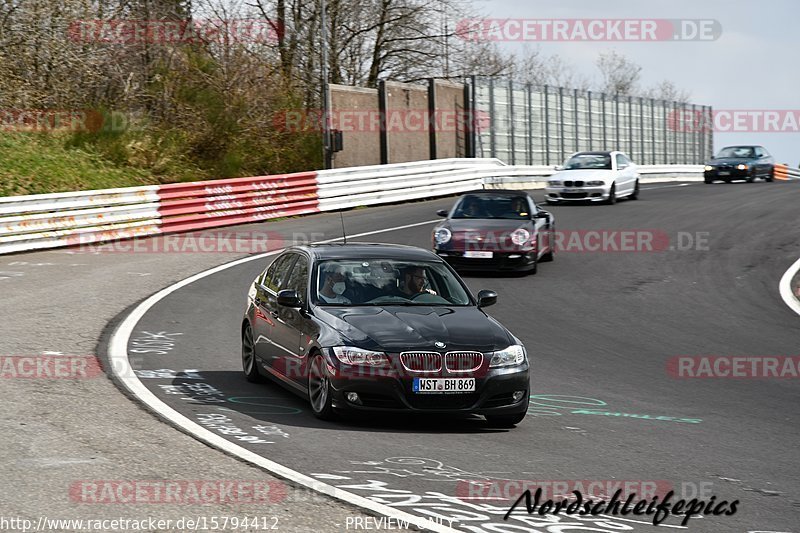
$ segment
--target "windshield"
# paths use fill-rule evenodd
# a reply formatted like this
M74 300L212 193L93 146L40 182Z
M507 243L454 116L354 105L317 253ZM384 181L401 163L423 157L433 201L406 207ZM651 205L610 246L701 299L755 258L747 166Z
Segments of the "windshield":
M612 170L611 156L607 154L577 154L572 157L564 164L564 170L585 169L601 169Z
M462 197L457 204L452 217L456 219L471 218L494 219L531 219L531 208L527 198L517 194L501 195L503 194L479 195L469 194Z
M727 147L722 149L715 158L750 158L754 156L754 151L752 147L746 146L741 146L737 147Z
M470 297L461 283L443 263L404 261L377 258L353 260L347 259L321 261L317 267L315 298L317 305L354 306L403 305L436 306L464 306L471 305Z

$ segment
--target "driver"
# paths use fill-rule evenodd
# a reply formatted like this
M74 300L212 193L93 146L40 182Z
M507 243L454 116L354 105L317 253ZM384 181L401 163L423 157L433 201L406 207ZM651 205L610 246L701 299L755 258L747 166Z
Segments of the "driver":
M426 277L424 268L417 266L408 266L404 272L404 283L401 289L401 291L405 297L412 298L419 294L429 294L436 295L437 293L430 289L425 288L426 281Z
M319 299L324 303L331 303L350 304L352 301L343 295L347 287L345 282L346 276L343 267L329 266L323 271L324 283L318 294Z
M527 202L523 198L519 197L515 197L512 201L512 210L515 215L522 217L527 217L529 213L528 214Z

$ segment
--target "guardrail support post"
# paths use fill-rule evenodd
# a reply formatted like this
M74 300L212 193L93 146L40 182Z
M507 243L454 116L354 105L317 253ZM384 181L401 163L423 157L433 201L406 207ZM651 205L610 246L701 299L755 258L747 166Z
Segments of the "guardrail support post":
M385 81L381 80L378 85L378 99L379 121L380 160L381 164L388 164L389 160L388 147L387 116L388 98Z

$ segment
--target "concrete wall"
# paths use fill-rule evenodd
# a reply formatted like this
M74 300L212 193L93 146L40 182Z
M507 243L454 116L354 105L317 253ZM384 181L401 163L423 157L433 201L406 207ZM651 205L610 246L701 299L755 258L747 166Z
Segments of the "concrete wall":
M436 130L436 159L459 157L465 157L465 134L464 85L444 81L436 80L434 88L435 100L435 107L438 113L435 118Z
M380 133L378 119L378 93L376 89L354 87L331 84L332 129L339 129L343 131L343 150L333 154L333 168L380 164Z
M426 86L408 84L392 82L386 82L387 102L387 119L388 163L397 163L429 159L429 144L427 114L428 104L428 94Z
M377 89L362 88L331 84L332 129L343 130L343 150L333 154L333 168L381 164L379 93ZM393 82L386 82L387 163L396 163L431 159L429 128L428 86ZM465 157L466 140L463 85L437 80L435 84L435 105L437 110L434 120L436 131L436 158Z

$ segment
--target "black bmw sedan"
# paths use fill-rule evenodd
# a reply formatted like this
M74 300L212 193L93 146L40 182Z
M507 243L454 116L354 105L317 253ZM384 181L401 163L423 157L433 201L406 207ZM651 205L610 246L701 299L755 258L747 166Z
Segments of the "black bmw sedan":
M552 261L554 257L555 237L555 222L552 214L539 208L533 199L522 190L480 190L466 193L459 198L451 210L439 210L437 214L447 218L433 229L432 239L433 251L458 270L513 271L526 271L533 274L537 272L539 262Z
M250 382L260 382L267 376L310 401L313 413L320 418L329 419L338 411L415 412L483 415L493 427L511 427L525 418L529 393L529 363L523 343L483 310L498 298L494 291L482 290L475 298L452 268L432 252L408 246L377 244L293 246L283 252L252 282L241 327L243 372Z
M751 182L760 177L769 182L773 181L774 173L774 158L761 146L731 146L723 148L717 155L707 162L704 168L704 180L707 184L712 183L716 180L721 180L729 184L732 180L744 180Z

